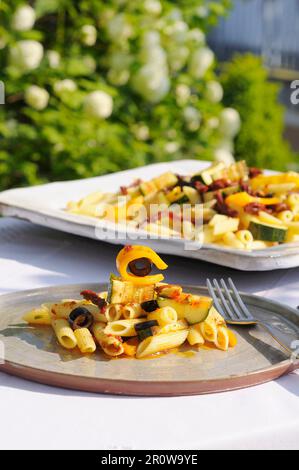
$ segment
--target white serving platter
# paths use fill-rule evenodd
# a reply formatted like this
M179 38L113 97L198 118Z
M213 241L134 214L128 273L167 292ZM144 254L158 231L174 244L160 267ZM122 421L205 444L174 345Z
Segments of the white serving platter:
M262 271L295 267L299 266L299 243L285 244L261 250L257 250L250 252L227 248L211 244L204 244L199 250L197 244L180 239L171 239L167 237L149 238L149 234L141 230L127 229L120 225L86 216L69 213L65 211L66 204L71 200L75 201L93 192L98 191L117 192L121 185L127 185L135 179L140 178L147 180L166 171L173 171L180 174L189 174L200 170L207 166L209 162L194 160L180 160L180 161L160 163L98 177L64 182L57 182L33 187L13 189L0 193L0 210L2 215L14 217L27 220L33 223L70 233L116 244L136 243L148 245L158 252L202 260L224 266L246 271Z

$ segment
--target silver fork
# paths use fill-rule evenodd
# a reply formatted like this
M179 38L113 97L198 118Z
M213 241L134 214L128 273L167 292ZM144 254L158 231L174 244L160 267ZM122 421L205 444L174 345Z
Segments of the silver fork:
M209 279L207 279L207 285L210 295L214 302L215 307L225 319L227 323L238 325L258 325L266 329L273 339L277 341L290 355L294 351L287 345L289 342L289 338L283 332L279 331L279 338L278 333L269 323L263 322L253 317L252 315L244 303L238 291L231 278L227 280L231 289L228 288L224 279L220 280L221 287L216 279L213 279L213 286Z

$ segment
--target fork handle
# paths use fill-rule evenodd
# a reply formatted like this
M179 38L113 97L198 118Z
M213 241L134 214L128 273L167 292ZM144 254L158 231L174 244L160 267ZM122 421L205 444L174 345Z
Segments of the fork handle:
M257 324L264 328L272 337L275 340L280 344L280 346L286 350L288 354L290 354L294 359L294 360L298 359L299 355L299 345L297 345L297 355L295 350L291 348L290 339L289 335L274 327L270 324L266 322L264 322L258 321Z

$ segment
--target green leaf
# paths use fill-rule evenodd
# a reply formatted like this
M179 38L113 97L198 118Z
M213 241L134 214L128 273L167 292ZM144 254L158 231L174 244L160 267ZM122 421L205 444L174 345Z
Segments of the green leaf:
M35 4L35 8L36 14L38 18L51 13L55 13L58 11L61 0L36 0Z

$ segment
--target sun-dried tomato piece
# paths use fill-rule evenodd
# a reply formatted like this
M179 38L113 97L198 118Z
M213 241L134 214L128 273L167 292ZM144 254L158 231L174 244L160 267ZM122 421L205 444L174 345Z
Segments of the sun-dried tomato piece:
M85 298L83 299L90 301L95 305L99 307L102 312L106 310L105 309L107 304L107 302L95 292L90 290L84 290L79 294Z
M268 209L272 210L274 212L278 213L289 209L288 205L287 204L282 202L277 204L268 206Z
M258 215L260 211L266 211L267 209L265 205L257 202L250 202L252 203L248 203L245 207L244 205L244 212L254 215Z
M247 192L250 195L255 196L255 192L251 189L248 182L246 181L241 181L240 183L240 187L243 192Z
M214 181L213 182L213 183L209 185L209 190L211 190L213 191L226 188L232 185L232 183L230 180L223 178L219 179L218 179Z
M209 188L208 186L204 184L199 181L196 181L195 183L194 181L194 185L195 189L200 193L198 194L203 194L207 192L208 190L209 192Z
M217 191L216 198L217 202L215 208L217 212L223 215L226 215L230 217L238 217L238 212L235 210L229 207L225 202L223 196L220 191L218 193Z
M126 195L128 194L128 190L129 188L133 188L139 186L142 181L141 179L135 179L130 185L126 186L120 186L120 191L122 195Z
M249 170L249 177L252 178L253 178L263 173L263 170L256 167L250 167Z
M226 215L229 217L235 218L238 217L238 212L235 210L231 208L225 204L222 209L222 210L221 214Z
M130 187L135 187L140 185L142 181L140 178L138 178L134 180L129 186Z
M120 186L120 191L122 195L127 195L128 193L127 187L125 186Z

